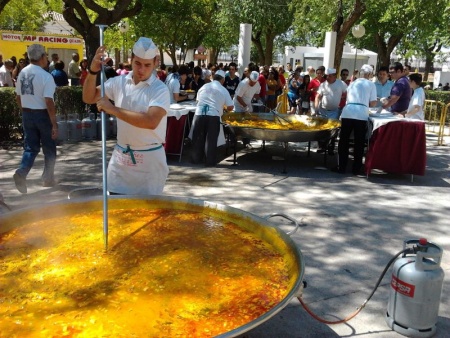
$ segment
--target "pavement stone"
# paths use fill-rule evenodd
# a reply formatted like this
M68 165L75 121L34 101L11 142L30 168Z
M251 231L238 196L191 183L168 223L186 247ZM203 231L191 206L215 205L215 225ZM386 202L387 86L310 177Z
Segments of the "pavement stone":
M436 337L450 337L450 283L448 278L450 267L450 230L448 218L450 211L450 146L435 146L436 136L427 133L427 166L425 176L399 175L374 173L368 179L330 172L327 168L336 164L336 156L329 156L325 166L323 155L316 154L314 148L308 157L305 144L289 144L288 158L284 174L283 149L278 143L267 143L263 150L261 142L252 142L253 149L239 148L236 167L230 150L221 149L221 160L216 168L189 164L189 146L185 150L180 163L177 156L168 156L170 171L164 194L172 196L185 196L226 204L262 216L275 212L283 212L297 219L301 226L292 237L301 250L306 264L304 279L308 284L302 298L315 313L329 320L343 319L361 305L370 293L383 269L392 256L402 249L404 240L424 237L444 248L444 255L441 265L447 275L442 292ZM72 196L102 195L101 141L66 143L58 147L58 159L56 167L57 187L43 188L40 181L43 165L43 155L39 155L27 179L28 194L20 194L15 188L12 177L21 157L22 150L19 145L0 150L0 191L3 195L5 203L15 210L44 203L67 200L69 192L82 187L95 189L72 192ZM297 299L293 299L280 313L243 336L248 338L347 337L402 337L387 326L384 319L389 293L390 269L372 299L358 316L344 324L326 325L314 319L302 308ZM282 229L289 230L291 226L282 220L274 220ZM114 141L109 140L107 144L109 157Z

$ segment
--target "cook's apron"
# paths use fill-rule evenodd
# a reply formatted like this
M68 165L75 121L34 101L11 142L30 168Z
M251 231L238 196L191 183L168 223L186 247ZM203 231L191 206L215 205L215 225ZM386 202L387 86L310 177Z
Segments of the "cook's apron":
M222 116L219 116L221 125L220 126L219 133L217 141L217 147L224 145L226 142L225 138L224 129L222 125ZM193 128L190 128L188 138L192 140L193 136ZM197 114L200 115L204 115L202 114ZM209 111L209 108L208 109Z
M161 195L168 175L169 170L164 149L161 144L153 144L148 149L138 150L134 150L128 146L124 147L116 145L109 163L107 173L108 187L108 191L121 194L134 195Z

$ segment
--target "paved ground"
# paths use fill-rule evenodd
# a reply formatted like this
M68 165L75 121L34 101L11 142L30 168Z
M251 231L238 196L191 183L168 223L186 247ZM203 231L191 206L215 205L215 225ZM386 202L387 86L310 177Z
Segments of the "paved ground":
M329 320L342 319L351 313L367 298L386 264L394 254L401 250L405 239L425 237L444 248L442 266L446 273L440 306L437 337L450 337L450 230L448 216L450 212L450 154L448 146L434 146L435 136L428 134L427 169L425 177L415 176L414 181L407 175L374 174L369 179L341 175L325 170L323 156L313 152L308 158L303 144L291 145L288 155L287 173L283 173L282 148L276 144L270 144L262 151L259 143L252 143L253 149L239 149L237 166L233 166L232 156L226 156L222 148L222 160L216 169L190 165L188 158L189 148L179 163L176 157L169 156L170 174L165 191L165 195L186 196L223 203L263 216L273 212L283 212L299 220L302 226L293 238L302 251L306 265L304 279L309 283L302 298L315 313ZM28 178L29 193L23 196L15 189L12 176L21 156L20 146L0 150L0 190L7 204L16 209L31 205L67 199L68 192L78 187L101 187L101 143L96 141L60 145L57 167L58 186L51 188L39 187L42 164L41 154ZM389 271L372 299L358 316L345 324L325 325L309 316L296 299L272 319L245 335L250 338L307 337L401 337L385 324L384 317L389 291ZM336 157L328 157L328 166L335 165ZM108 141L109 150L114 142Z

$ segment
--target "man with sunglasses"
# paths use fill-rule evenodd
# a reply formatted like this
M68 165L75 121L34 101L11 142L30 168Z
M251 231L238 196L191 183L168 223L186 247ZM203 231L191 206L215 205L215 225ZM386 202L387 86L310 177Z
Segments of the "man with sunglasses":
M383 109L389 109L395 115L399 114L403 116L406 114L409 104L411 97L411 90L408 78L404 74L404 69L401 63L395 63L389 67L389 73L391 77L395 82L391 90L390 95L388 99L383 105Z

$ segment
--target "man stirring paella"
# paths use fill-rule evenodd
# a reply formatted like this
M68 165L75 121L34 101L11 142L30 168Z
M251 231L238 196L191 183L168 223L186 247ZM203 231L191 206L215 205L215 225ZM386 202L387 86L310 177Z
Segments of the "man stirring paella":
M89 69L89 74L83 87L83 101L91 104L96 103L98 110L117 117L117 144L114 149L107 171L108 191L112 194L131 194L158 195L162 193L169 171L167 164L165 152L162 144L165 140L167 120L167 114L170 104L169 89L153 73L159 62L158 48L150 38L140 37L138 41L134 44L131 63L133 70L129 74L108 79L105 83L105 94L102 98L100 86L96 86L96 79L101 70L102 59L105 55L106 46L100 46L96 52Z

